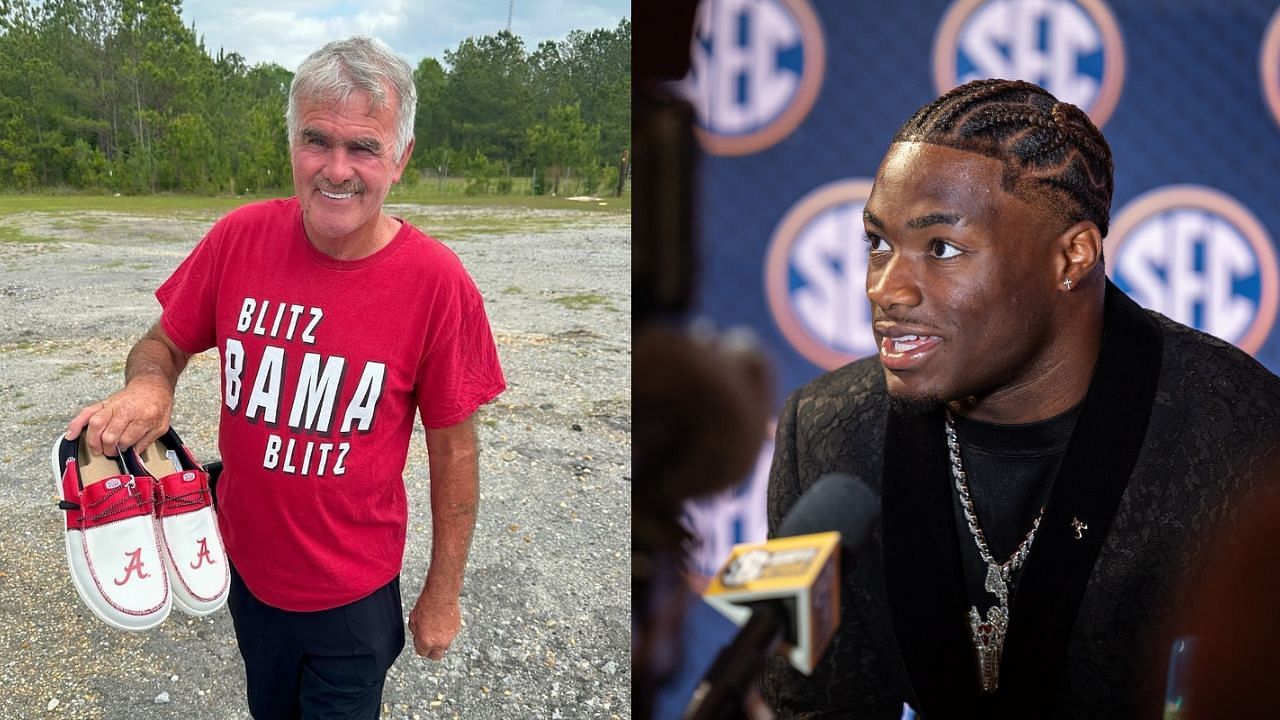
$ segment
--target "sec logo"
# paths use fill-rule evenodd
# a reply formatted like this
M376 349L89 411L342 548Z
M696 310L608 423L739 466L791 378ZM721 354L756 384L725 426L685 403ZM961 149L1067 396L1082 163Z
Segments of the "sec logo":
M734 487L712 496L706 496L686 501L683 506L683 523L697 539L689 550L690 568L700 584L710 581L717 573L722 562L736 544L763 541L767 538L768 526L767 513L767 485L774 447L773 439L775 428L771 422L769 428L763 428L766 438L761 447L756 464L749 476Z
M1106 241L1107 271L1117 285L1142 305L1232 343L1252 354L1262 346L1274 324L1280 290L1274 245L1262 224L1245 206L1220 191L1203 186L1177 185L1153 190L1131 201L1118 216Z
M975 79L994 78L1021 79L1044 87L1060 100L1081 107L1100 128L1111 115L1120 96L1124 73L1124 48L1118 26L1108 7L1099 0L956 0L946 12L935 37L933 53L934 81L939 94Z
M1260 56L1260 75L1263 94L1272 116L1276 123L1280 125L1280 9L1277 9L1269 23L1265 33Z
M873 182L868 179L843 180L818 188L800 200L784 217L774 234L767 253L765 272L766 297L774 320L788 342L806 359L824 369L832 369L876 351L869 303L865 291L867 256L862 215Z
M818 18L806 0L704 0L697 9L689 76L682 82L684 91L695 108L697 120L695 132L706 151L721 155L743 155L763 150L789 135L808 113L817 97L824 72L825 46Z

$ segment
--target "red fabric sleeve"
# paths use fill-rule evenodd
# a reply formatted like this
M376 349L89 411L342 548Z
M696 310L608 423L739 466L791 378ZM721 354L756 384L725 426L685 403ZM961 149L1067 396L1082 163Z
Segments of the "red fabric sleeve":
M481 296L471 279L464 274L460 282L454 283L453 311L439 314L446 319L436 327L418 373L417 404L424 425L429 428L447 427L463 421L482 405L498 396L506 387L495 344Z
M196 354L216 346L215 317L217 293L216 238L220 227L215 225L171 275L154 293L162 308L161 327L173 342L185 352Z

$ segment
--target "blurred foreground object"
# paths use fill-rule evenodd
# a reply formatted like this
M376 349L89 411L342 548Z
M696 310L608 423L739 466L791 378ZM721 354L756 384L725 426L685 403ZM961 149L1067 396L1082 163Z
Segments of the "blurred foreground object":
M771 409L772 389L767 364L751 342L736 334L689 333L681 329L693 304L696 278L695 181L697 175L692 106L663 89L665 84L682 78L689 71L695 0L658 0L636 4L632 17L640 42L633 46L633 104L633 324L634 480L632 492L632 652L633 716L641 719L653 717L656 694L676 678L682 663L684 618L696 601L685 575L691 536L681 523L683 502L722 491L746 477L760 450Z
M687 544L693 540L681 521L683 504L687 500L717 493L739 482L753 466L762 443L771 407L772 385L766 363L751 344L732 332L716 337L703 337L659 325L637 328L633 348L634 455L635 475L632 494L633 686L636 718L651 718L653 695L676 674L682 663L684 615L696 599L686 579Z
M745 477L756 461L771 410L772 389L767 363L741 331L703 338L659 325L638 329L634 342L633 400L638 424L634 431L635 485L633 492L633 545L660 552L677 552L688 537L680 525L681 505L688 499L707 496L728 488Z
M1181 717L1205 720L1220 718L1280 718L1280 696L1273 685L1280 676L1280 556L1280 493L1270 492L1254 503L1246 504L1233 533L1213 547L1188 607L1191 633L1196 638L1187 680L1187 703Z

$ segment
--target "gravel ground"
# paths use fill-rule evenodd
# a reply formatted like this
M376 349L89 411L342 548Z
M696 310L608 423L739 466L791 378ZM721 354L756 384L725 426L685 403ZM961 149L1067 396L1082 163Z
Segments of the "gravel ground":
M406 649L390 672L384 696L383 718L621 718L630 716L629 636L630 418L630 217L568 212L396 206L390 209L431 233L432 219L474 226L498 213L497 226L538 228L533 232L476 234L452 243L485 295L510 389L480 412L482 504L463 597L464 629L443 662L425 661ZM111 629L82 608L68 575L49 457L51 445L77 410L119 388L127 349L159 314L152 292L217 218L197 215L162 218L83 212L18 214L0 218L0 230L18 230L34 242L0 242L0 391L10 404L0 415L0 464L6 480L0 490L0 718L246 718L243 670L227 610L196 620L175 611L158 629L136 635ZM218 358L208 352L194 359L179 384L174 424L201 459L212 459L216 444ZM413 606L431 550L425 446L417 430L404 476L410 499L410 537L403 575L404 607Z

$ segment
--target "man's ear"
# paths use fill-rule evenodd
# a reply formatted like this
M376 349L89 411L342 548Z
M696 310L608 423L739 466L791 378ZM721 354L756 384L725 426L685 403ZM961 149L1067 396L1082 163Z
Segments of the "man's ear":
M1096 224L1091 221L1081 221L1064 230L1058 237L1055 243L1055 260L1060 288L1067 291L1083 282L1090 277L1096 267L1101 267L1103 252L1103 238Z
M396 172L392 180L392 184L398 183L400 180L411 156L416 140L412 137L398 161Z

